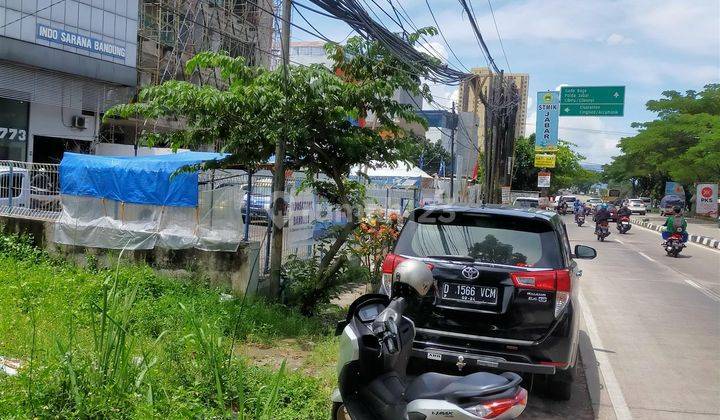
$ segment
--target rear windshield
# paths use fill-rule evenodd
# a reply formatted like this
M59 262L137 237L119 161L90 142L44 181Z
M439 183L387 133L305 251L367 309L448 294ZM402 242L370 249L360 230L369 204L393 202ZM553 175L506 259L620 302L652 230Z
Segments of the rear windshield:
M634 200L629 200L629 203L634 204L643 204L645 203L641 200L640 200L632 199Z
M407 222L399 238L394 252L403 255L421 257L450 255L455 256L470 257L480 262L508 265L549 268L562 268L562 258L557 236L549 223L537 220L503 216L462 214L456 215L452 222L446 223L432 221L425 223L411 220Z

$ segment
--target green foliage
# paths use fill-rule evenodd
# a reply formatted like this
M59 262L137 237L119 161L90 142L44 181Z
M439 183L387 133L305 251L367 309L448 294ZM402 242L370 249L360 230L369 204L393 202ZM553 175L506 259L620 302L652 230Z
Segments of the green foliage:
M369 274L366 268L361 266L355 262L348 260L345 254L341 253L338 257L336 268L332 273L322 272L320 266L322 256L327 253L327 246L320 245L315 247L313 254L310 258L300 258L295 255L290 255L287 262L283 266L282 270L283 286L283 299L285 303L292 307L299 309L301 313L309 316L314 315L321 306L329 303L333 298L337 297L343 286L352 283L362 282L369 280Z
M662 92L663 98L649 101L646 109L658 113L658 118L649 122L632 124L640 130L637 135L621 139L619 144L622 154L614 158L612 163L605 166L605 179L620 182L630 180L636 182L641 194L648 194L657 198L662 195L665 181L672 180L691 186L695 182L720 182L720 108L720 84L709 84L700 92L690 90L684 94L674 91Z
M6 235L0 234L0 255L4 255L21 260L39 262L48 258L47 254L34 246L32 237L27 235L22 235L12 234ZM0 226L0 232L2 232L2 226Z
M261 419L326 418L328 391L322 381L299 374L250 366L235 354L236 348L249 341L269 342L277 338L298 337L315 340L327 336L328 326L283 307L248 298L219 301L219 290L156 275L147 267L121 266L116 270L85 270L73 265L35 257L42 252L31 249L27 239L0 237L3 248L0 256L0 355L21 359L24 365L17 377L0 375L0 418L205 418L234 416Z
M421 156L424 164L422 169L429 174L432 175L439 173L439 168L442 161L449 167L451 162L450 157L450 153L444 148L440 142L433 142L423 138L419 143L421 148L413 158L413 164L419 167Z
M580 164L585 158L575 150L576 145L568 141L560 140L558 144L558 149L556 160L556 168L552 169L550 193L554 193L561 189L575 186L581 188L586 188L599 180L599 176L593 172L582 168ZM512 188L518 190L537 190L537 176L539 169L534 167L534 152L535 133L527 138L521 138L516 141L515 158L515 163L512 184Z

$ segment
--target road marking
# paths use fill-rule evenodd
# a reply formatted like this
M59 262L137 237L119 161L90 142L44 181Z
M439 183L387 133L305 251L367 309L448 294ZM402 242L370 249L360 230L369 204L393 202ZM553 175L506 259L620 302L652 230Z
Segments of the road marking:
M632 416L612 367L607 353L595 350L605 348L599 336L595 322L582 292L580 292L578 298L585 322L587 330L599 368L605 383L605 388L608 394L616 416L617 420L631 420Z
M615 241L617 241L619 243L623 244L625 243L621 240L616 238Z
M650 261L654 262L658 262L656 260L650 257L642 252L638 251L639 254L643 257Z
M715 292L699 284L694 281L689 279L685 279L684 281L689 285L695 288L713 300L717 302L720 302L720 296Z

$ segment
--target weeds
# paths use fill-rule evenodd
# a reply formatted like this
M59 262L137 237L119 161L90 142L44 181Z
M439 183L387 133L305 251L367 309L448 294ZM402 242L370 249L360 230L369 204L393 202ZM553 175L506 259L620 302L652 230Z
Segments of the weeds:
M325 418L329 391L322 381L286 370L284 363L279 371L247 365L233 354L235 340L241 347L248 340L268 342L278 338L303 337L316 341L326 336L328 329L319 322L279 306L248 298L219 302L219 291L198 284L157 276L147 267L119 266L114 270L89 270L51 260L22 240L0 236L3 247L0 254L0 354L29 361L16 377L0 376L0 418L153 418L166 417L177 418L302 419Z

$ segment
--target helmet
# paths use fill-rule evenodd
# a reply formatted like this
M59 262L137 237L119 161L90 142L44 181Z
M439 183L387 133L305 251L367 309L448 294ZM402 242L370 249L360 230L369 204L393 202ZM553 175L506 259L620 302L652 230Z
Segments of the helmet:
M681 213L682 210L680 206L674 206L673 209L674 213L678 214Z
M426 294L434 283L434 279L432 273L425 263L417 260L410 259L399 264L395 270L394 275L394 280L392 288L392 295L407 295L408 289L413 290L421 296Z

